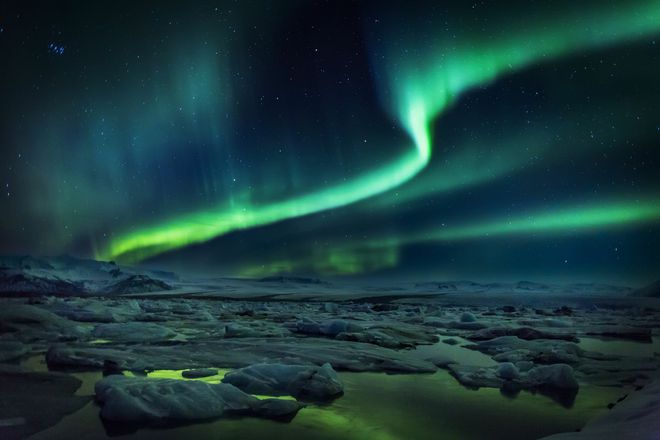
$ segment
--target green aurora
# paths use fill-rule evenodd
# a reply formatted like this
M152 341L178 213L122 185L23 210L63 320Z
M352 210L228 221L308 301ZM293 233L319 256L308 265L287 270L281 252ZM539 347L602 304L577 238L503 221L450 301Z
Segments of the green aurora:
M227 204L183 214L162 222L133 229L115 236L95 257L102 259L115 259L125 262L138 262L165 252L209 240L233 231L251 228L349 205L396 188L411 180L429 163L433 141L431 129L434 120L466 91L488 84L503 75L518 71L536 63L549 61L568 54L628 41L658 32L660 28L660 5L656 2L630 2L623 6L590 7L594 10L569 10L565 13L550 14L541 21L529 20L507 21L506 26L472 39L468 37L450 47L442 46L425 52L422 59L399 59L396 53L389 56L396 61L386 67L396 118L413 140L414 148L385 165L346 182L280 201L261 204ZM629 207L622 205L614 207L609 203L584 210L576 208L566 212L544 214L535 220L521 219L464 225L414 237L408 240L455 240L502 234L526 234L657 219L658 209ZM363 270L362 264L347 264L351 271ZM293 269L292 265L273 265L280 269ZM385 261L391 265L397 260L390 255ZM650 205L658 206L660 199L655 199ZM504 166L499 174L510 168L510 164ZM462 184L471 184L469 177ZM333 268L344 264L329 264Z
M308 271L329 275L353 275L388 268L395 267L399 259L399 249L403 246L417 243L446 242L477 239L481 240L514 235L524 235L530 238L560 234L574 234L588 232L596 233L637 224L650 223L660 221L660 196L646 201L626 202L612 202L596 206L583 205L540 212L532 212L508 218L487 219L474 223L454 225L447 224L406 235L402 234L395 237L384 237L366 242L352 243L348 242L321 250L315 250L308 258L297 260L272 261L267 264L255 265L243 268L241 276L262 276L285 272L295 272Z
M10 57L0 91L7 105L0 122L1 188L0 253L89 257L201 275L258 276L272 274L406 278L555 276L588 281L597 277L629 283L657 279L660 189L657 115L660 110L656 74L659 68L660 2L656 0L513 2L316 2L289 0L257 7L249 4L138 4L111 12L83 2L71 10L50 2L35 9L13 4L0 20L0 46Z

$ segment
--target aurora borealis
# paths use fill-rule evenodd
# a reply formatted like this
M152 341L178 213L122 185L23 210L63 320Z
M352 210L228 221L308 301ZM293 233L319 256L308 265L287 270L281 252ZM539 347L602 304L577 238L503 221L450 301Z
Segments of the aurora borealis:
M72 254L216 274L259 276L280 273L376 276L498 278L526 276L586 279L595 277L636 282L652 280L660 266L660 214L658 48L660 5L659 1L581 2L491 2L457 5L446 2L283 2L195 2L191 5L159 2L110 9L73 2L44 5L16 2L2 5L0 44L9 60L0 88L5 106L0 127L3 196L0 249L3 253Z

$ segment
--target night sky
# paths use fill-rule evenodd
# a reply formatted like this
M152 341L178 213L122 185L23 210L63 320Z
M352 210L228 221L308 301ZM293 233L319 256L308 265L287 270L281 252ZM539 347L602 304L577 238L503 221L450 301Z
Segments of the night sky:
M282 274L420 279L606 281L641 285L660 277L660 1L573 1L469 2L220 1L212 2L59 2L3 1L0 7L0 99L0 254L66 254L208 274L246 276Z

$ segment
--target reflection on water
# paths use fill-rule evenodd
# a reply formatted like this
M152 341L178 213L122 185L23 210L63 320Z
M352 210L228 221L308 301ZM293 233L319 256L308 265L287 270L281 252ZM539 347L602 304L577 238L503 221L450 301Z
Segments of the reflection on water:
M348 440L368 439L381 440L406 439L533 439L554 433L579 429L589 420L606 410L606 405L620 397L624 391L614 388L582 385L571 408L566 408L546 396L526 392L508 393L492 388L469 390L459 384L447 371L441 370L434 374L389 375L381 373L339 373L345 385L345 395L329 405L310 405L302 409L290 424L254 418L232 418L165 429L144 428L121 437L129 439L162 440L183 438L252 440L268 437L293 439ZM99 408L92 402L53 427L34 436L35 439L109 438L99 417ZM415 356L426 359L439 357L474 366L488 366L496 364L489 356L463 347L470 341L454 337L458 344L452 345L441 342L414 349ZM659 349L657 339L652 345L625 341L605 341L593 338L583 338L580 344L584 349L616 354L651 355ZM182 378L182 370L158 370L146 373L147 377L187 380L200 380L211 383L219 383L229 369L219 369L216 375L195 379ZM95 382L103 378L100 372L73 373L83 383L77 395L93 395ZM25 366L42 371L47 370L41 355L23 361ZM139 375L126 371L126 375Z
M109 344L113 342L113 341L106 339L95 339L88 342L91 344L98 345Z
M466 365L482 367L487 367L497 365L497 363L489 356L477 351L464 348L467 345L473 345L474 343L461 337L453 336L451 338L439 336L440 341L431 345L421 345L416 347L413 354L422 359L435 359L441 357L455 363ZM447 339L453 339L457 344L451 345L442 341Z
M44 355L33 355L35 356L30 356L25 359L20 361L20 365L25 368L32 371L39 372L49 372L45 359Z
M150 371L145 374L141 374L128 371L124 372L124 375L129 376L146 376L151 378L168 379L191 380L196 380L211 383L220 383L223 378L224 378L225 374L232 370L217 368L217 374L200 378L186 378L182 376L182 373L188 370L156 370Z
M610 355L645 357L653 357L656 352L660 357L660 338L653 338L653 343L613 339L601 338L580 337L580 341L578 345L585 350L598 352Z
M253 418L229 419L165 429L143 429L122 438L164 440L182 438L247 440L269 438L340 440L372 439L376 440L411 439L531 439L561 431L573 431L604 410L607 403L616 400L623 392L613 388L582 386L572 409L566 409L546 397L523 392L512 398L504 397L497 389L466 390L444 370L434 374L390 375L379 373L340 373L345 385L345 395L329 405L321 406L311 405L302 409L292 422L284 423ZM98 415L99 409L93 402L66 418L57 425L36 435L33 439L108 438ZM83 389L93 393L93 383L101 377L101 373L79 373L84 382ZM180 371L151 372L150 377L180 377Z

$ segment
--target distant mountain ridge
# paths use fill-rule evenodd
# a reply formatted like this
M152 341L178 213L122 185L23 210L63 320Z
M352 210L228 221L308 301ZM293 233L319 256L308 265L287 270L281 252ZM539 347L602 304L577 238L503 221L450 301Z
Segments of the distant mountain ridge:
M660 280L658 280L642 288L634 290L630 295L637 297L647 297L660 298Z
M77 258L67 255L51 257L15 256L0 256L0 292L5 293L82 295L102 294L107 295L171 290L172 286L167 281L177 280L176 274L163 271L153 271L118 265L113 262L108 262Z
M269 276L255 280L263 283L285 283L308 284L318 284L316 285L325 284L329 284L328 282L317 278L304 277L300 276Z
M175 273L166 271L124 266L111 262L82 259L66 255L51 257L0 256L0 293L16 295L24 294L41 295L102 295L106 296L171 291L175 293L184 290L227 294L266 295L297 292L325 292L329 295L345 292L390 292L397 295L414 294L479 294L488 295L493 294L603 296L632 296L660 297L660 281L641 289L598 283L575 283L565 284L543 283L526 280L514 282L494 282L488 283L463 280L412 282L383 282L367 285L360 283L352 284L335 280L331 283L322 279L292 275L278 275L261 278L200 278L180 280Z
M414 284L414 288L418 290L422 289L428 291L438 291L446 293L519 293L542 294L578 294L583 295L587 294L598 295L619 295L624 296L634 292L632 288L625 286L619 286L600 283L580 283L558 284L541 283L525 280L512 283L497 282L493 283L482 283L466 280L460 280L458 281L426 282Z

